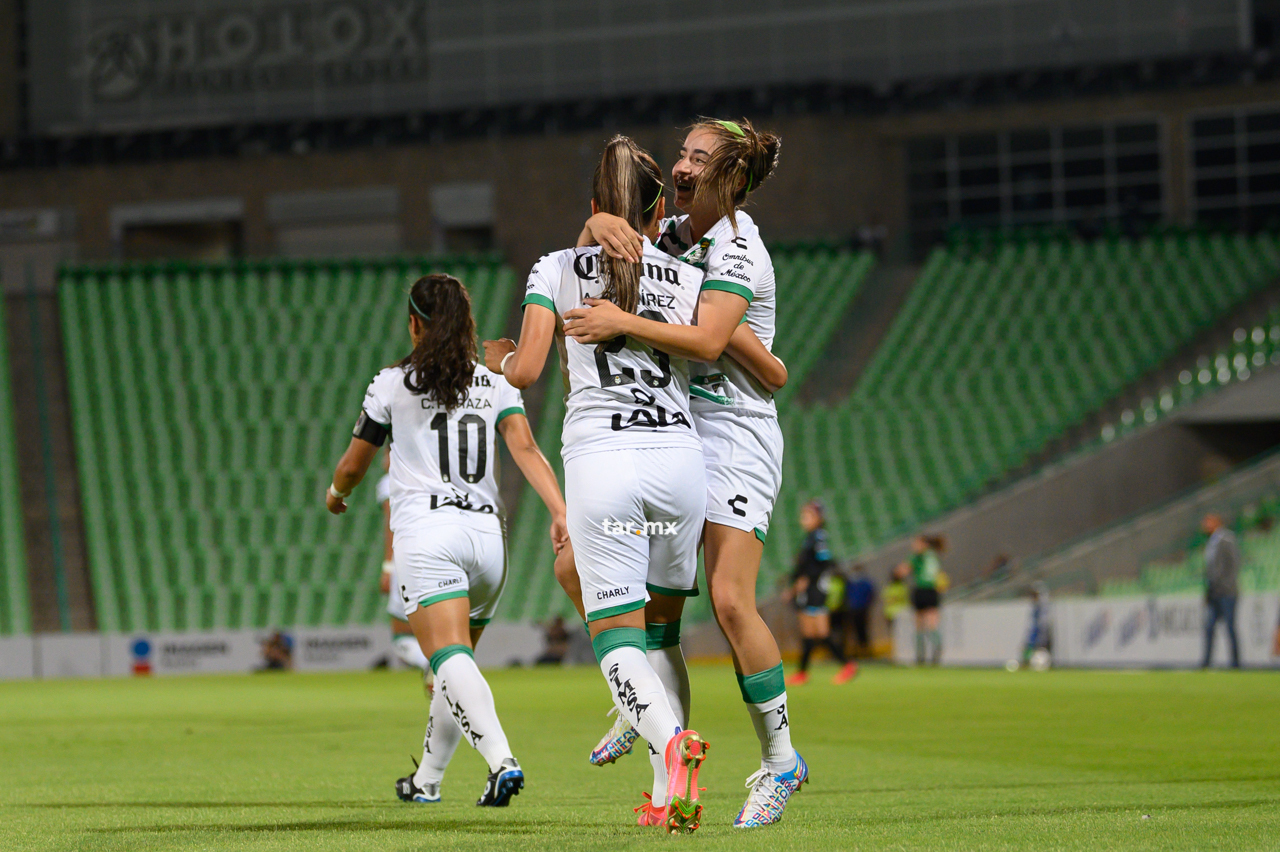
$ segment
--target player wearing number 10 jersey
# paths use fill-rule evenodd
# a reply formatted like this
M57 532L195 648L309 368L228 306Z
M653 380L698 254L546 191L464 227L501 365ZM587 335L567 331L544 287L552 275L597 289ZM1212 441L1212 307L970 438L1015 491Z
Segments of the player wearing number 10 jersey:
M436 676L421 764L414 774L396 781L397 796L406 801L439 802L444 771L462 738L485 758L491 773L478 805L506 806L525 781L497 716L493 696L474 660L473 647L495 611L506 579L506 555L497 480L496 435L501 433L515 461L551 511L553 547L564 547L564 505L555 475L533 440L518 390L476 362L475 327L468 294L457 278L436 274L419 278L409 293L410 332L415 348L406 359L380 372L369 386L351 442L338 467L326 501L334 515L346 511L345 498L360 481L379 448L391 435L390 470L391 529L394 535L394 564L391 594L399 597L411 627Z

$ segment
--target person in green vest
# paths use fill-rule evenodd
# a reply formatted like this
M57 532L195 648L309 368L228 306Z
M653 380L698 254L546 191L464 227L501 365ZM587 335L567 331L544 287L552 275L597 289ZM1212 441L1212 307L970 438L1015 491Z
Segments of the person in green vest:
M887 628L886 632L892 642L895 633L894 626L897 616L907 608L909 601L909 589L907 583L910 573L910 566L904 562L896 565L891 573L889 581L884 587L881 593L883 612ZM891 649L890 655L891 659L893 654Z
M920 535L913 540L910 564L912 580L911 602L916 615L915 647L917 665L923 665L927 659L935 666L941 661L942 645L939 623L940 594L939 583L941 571L940 556L946 549L947 543L943 536ZM932 644L932 649L926 658L926 647Z

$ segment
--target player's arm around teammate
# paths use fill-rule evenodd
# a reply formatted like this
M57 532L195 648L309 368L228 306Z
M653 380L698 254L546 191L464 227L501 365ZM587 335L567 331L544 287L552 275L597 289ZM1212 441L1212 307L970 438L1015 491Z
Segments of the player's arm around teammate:
M696 775L704 744L694 731L683 730L688 708L688 681L678 643L678 621L684 597L696 594L696 549L706 502L701 445L689 415L689 370L681 357L619 336L595 346L565 338L561 352L568 385L563 447L570 531L577 574L585 593L581 602L596 653L618 711L649 743L654 771L653 799L641 807L640 824L692 830L700 821ZM520 386L537 379L564 313L594 295L629 314L641 312L664 324L687 325L693 321L699 278L697 270L645 243L642 263L605 257L596 249L569 249L544 256L534 267L527 284L520 341L486 341L486 363ZM651 158L623 136L609 141L593 182L592 208L619 213L652 241L664 210L661 173Z
M746 828L777 822L791 795L808 779L807 766L791 746L786 690L778 646L756 607L755 591L765 538L780 485L783 443L775 407L766 382L732 358L720 357L712 367L691 366L695 424L704 442L708 487L704 548L707 581L716 620L730 644L741 693L760 741L762 768L747 781L751 791L733 825ZM672 172L676 205L688 215L665 223L659 247L704 269L703 290L739 296L747 302L745 321L766 348L772 345L776 318L776 294L772 262L753 221L738 209L776 168L781 141L775 135L755 130L750 123L703 119L690 128ZM610 220L599 217L587 225L582 239L597 242L610 252L632 252L629 235L609 233ZM677 344L668 330L648 326L631 329L641 340Z

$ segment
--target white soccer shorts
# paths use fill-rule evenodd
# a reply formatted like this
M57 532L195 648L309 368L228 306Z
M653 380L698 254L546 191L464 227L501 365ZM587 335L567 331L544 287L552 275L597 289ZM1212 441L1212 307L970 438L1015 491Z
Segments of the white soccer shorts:
M577 456L565 464L565 483L569 530L589 622L643 608L648 592L679 596L696 596L697 549L705 516L705 472L702 452L689 448L658 448L603 451Z
M469 598L471 626L481 626L488 623L496 612L507 575L505 539L499 518L486 516L475 524L432 524L416 529L411 533L397 533L394 546L395 568L393 576L393 593L403 604L406 618L418 609L450 598L465 597Z
M783 436L776 417L727 410L695 413L694 424L703 442L707 473L706 521L753 533L764 542L782 482Z

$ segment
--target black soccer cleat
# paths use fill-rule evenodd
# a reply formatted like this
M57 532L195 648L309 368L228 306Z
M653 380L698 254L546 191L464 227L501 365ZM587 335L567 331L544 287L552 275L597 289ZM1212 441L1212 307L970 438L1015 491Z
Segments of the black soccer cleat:
M438 803L440 799L440 782L426 784L425 788L417 786L414 780L414 775L409 776L397 779L395 786L397 797L405 802L426 803ZM414 759L415 769L419 765Z
M477 802L477 806L500 807L505 807L509 805L511 798L518 794L524 785L524 778L522 770L515 758L509 758L502 761L498 771L494 772L489 775L482 795Z

